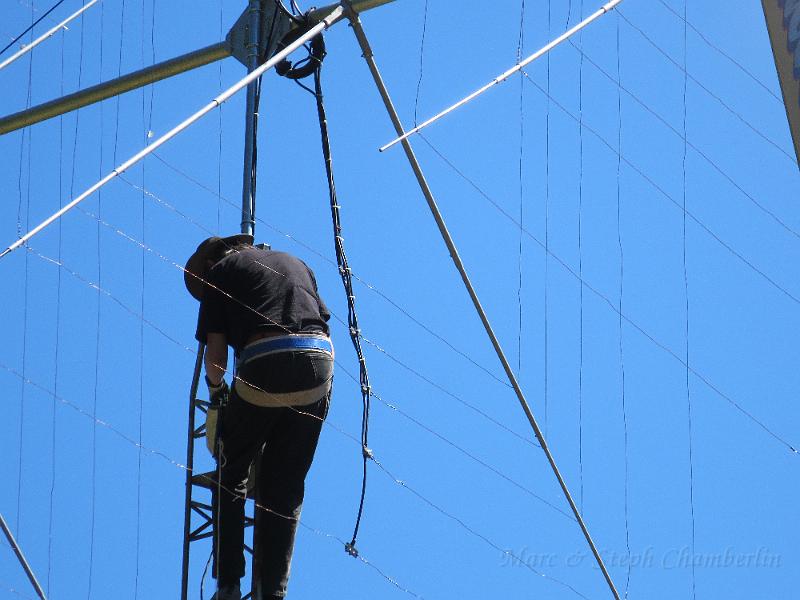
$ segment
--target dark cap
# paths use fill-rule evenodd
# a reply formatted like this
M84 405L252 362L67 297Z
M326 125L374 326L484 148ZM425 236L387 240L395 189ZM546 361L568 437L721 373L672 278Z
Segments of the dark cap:
M249 234L239 234L222 238L214 236L203 241L187 261L184 272L184 280L186 288L193 297L199 301L202 299L209 268L207 264L208 261L216 262L224 256L226 250L242 244L252 245L254 238Z

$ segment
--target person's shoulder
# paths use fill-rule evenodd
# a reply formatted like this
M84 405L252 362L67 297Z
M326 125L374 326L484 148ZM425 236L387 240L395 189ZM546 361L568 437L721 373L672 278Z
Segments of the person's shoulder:
M255 257L263 255L263 250L252 246L242 246L233 250L219 261L218 265L226 266L235 265L247 261L252 261Z
M275 260L279 262L288 263L297 265L301 265L305 266L305 263L301 259L294 255L287 252L281 251L275 251L269 250L268 252L271 257Z

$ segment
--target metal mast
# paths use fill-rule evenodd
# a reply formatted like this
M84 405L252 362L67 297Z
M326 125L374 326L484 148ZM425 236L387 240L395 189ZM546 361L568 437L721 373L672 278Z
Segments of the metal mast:
M253 235L255 224L254 216L255 208L255 185L254 170L256 166L255 155L257 124L258 117L256 103L257 94L260 81L256 80L248 85L246 100L245 135L242 205L241 233ZM249 73L257 67L262 46L262 14L266 7L265 0L250 0L247 12L247 22L246 65Z

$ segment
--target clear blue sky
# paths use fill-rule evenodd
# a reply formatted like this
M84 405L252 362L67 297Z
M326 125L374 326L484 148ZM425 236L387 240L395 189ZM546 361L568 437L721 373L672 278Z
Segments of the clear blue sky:
M532 82L517 76L433 127L414 143L473 281L619 589L631 599L793 599L800 584L797 504L799 457L784 444L800 445L797 351L800 323L798 174L760 3L687 0L685 29L683 0L630 0L528 70ZM338 540L351 535L360 485L360 402L355 362L345 326L346 304L335 265L328 203L313 98L273 73L265 75L261 108L257 239L299 255L313 267L331 309L338 364L332 408L309 479L289 598L391 599L416 595L425 598L611 598L524 419L399 149L376 151L394 136L351 31L341 23L328 34L324 79L346 248L355 275L357 304L374 392L370 445L387 472L372 464L359 549L376 570L347 556ZM5 410L0 428L0 507L51 598L176 598L180 582L187 399L196 346L193 337L197 309L177 268L208 233L238 232L244 99L238 96L125 175L0 263L4 331L0 367ZM0 244L4 247L110 170L242 76L243 66L232 59L0 138ZM362 17L378 62L406 125L422 120L514 64L523 27L523 55L534 51L600 3L538 0L497 2L429 2L422 56L424 0L401 0ZM0 113L7 114L220 40L246 2L104 0L65 30L1 73ZM0 35L3 46L52 3L32 0L5 0ZM8 545L0 542L0 598L34 597ZM209 545L192 548L192 597L197 597ZM35 33L82 5L68 0Z

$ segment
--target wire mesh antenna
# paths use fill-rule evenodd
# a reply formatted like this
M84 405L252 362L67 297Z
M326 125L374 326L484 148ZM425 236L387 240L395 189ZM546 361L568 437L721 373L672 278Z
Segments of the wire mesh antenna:
M321 70L322 64L320 60L314 73L315 95L320 127L322 146L330 198L337 263L347 297L349 333L359 362L359 376L363 407L362 414L361 437L363 468L361 492L358 511L351 541L345 545L346 552L354 557L358 557L356 542L365 503L367 480L367 462L373 455L368 446L368 436L371 390L366 363L363 353L353 290L351 273L344 247L340 215L340 209L335 186L326 115L321 82Z

